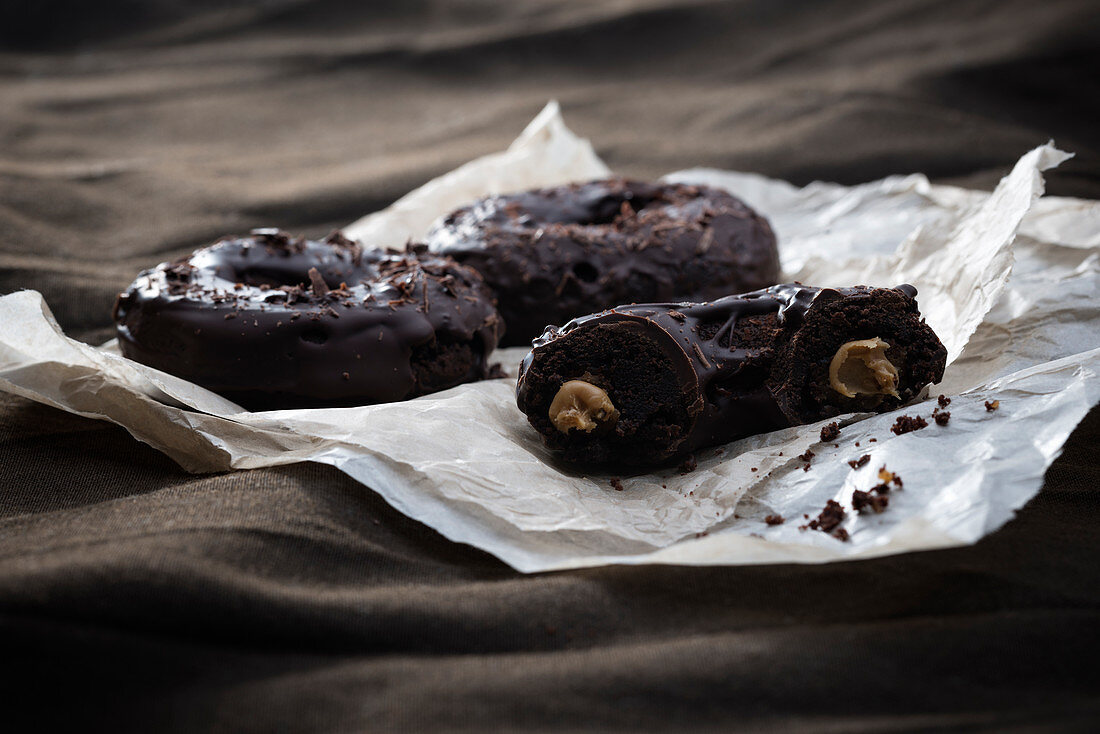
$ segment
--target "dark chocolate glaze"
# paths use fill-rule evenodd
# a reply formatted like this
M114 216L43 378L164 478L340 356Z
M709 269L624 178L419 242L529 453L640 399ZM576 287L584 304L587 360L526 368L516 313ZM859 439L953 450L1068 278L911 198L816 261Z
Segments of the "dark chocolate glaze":
M366 404L402 400L486 377L489 357L503 330L490 293L476 272L418 246L405 253L364 248L336 233L324 243L291 238L276 230L255 230L250 237L228 238L183 259L142 272L118 300L114 313L121 350L127 357L202 385L254 410L294 407Z
M906 284L890 289L861 286L835 289L786 284L704 303L669 303L622 306L576 319L561 327L548 327L521 364L516 401L551 447L564 451L565 459L581 461L627 455L632 462L657 463L683 456L700 448L852 411L884 411L897 407L918 394L926 384L941 380L947 351L920 317L915 300L916 289ZM566 379L581 379L581 374L544 374L537 368L553 349L569 349L570 335L606 327L635 329L657 344L677 374L687 425L664 446L634 454L627 445L617 447L614 433L567 437L553 428L544 414L548 399ZM899 369L899 398L878 395L846 398L828 387L828 363L842 343L877 336L892 344L886 355Z
M710 299L771 285L779 279L779 262L775 237L767 221L734 196L712 188L675 184L652 184L613 179L487 198L453 213L438 222L426 240L433 251L448 255L478 270L495 293L507 328L506 345L526 344L549 324L555 324L620 303Z

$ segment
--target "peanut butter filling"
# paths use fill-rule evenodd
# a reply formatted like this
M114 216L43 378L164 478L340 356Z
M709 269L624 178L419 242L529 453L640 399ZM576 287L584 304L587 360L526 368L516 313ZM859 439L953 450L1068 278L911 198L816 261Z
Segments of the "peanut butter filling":
M842 344L830 362L829 375L831 388L845 397L852 398L858 395L889 395L897 398L898 375L897 368L885 357L885 351L891 346L879 337L869 339L852 341Z
M554 398L549 409L550 420L559 431L566 433L572 429L590 432L601 424L613 424L619 419L619 411L615 408L606 392L597 386L583 380L570 380L563 384Z

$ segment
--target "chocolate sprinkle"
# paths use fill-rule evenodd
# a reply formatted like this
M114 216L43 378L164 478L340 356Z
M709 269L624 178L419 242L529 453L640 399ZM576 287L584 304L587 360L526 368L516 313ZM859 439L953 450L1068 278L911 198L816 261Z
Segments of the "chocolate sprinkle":
M869 462L871 458L869 454L864 454L856 459L850 460L847 462L852 469L857 469L865 465Z

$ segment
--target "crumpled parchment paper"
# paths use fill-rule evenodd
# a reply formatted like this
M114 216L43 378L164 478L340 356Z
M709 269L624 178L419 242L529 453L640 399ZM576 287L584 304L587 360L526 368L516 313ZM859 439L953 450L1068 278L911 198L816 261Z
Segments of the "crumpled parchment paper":
M698 469L685 475L672 468L621 480L626 490L614 491L609 476L584 476L554 462L513 402L514 374L524 348L496 353L513 377L464 386L403 403L353 408L249 413L207 390L120 357L111 344L97 349L64 337L39 293L23 290L0 298L0 389L89 417L112 420L194 472L243 469L309 460L331 464L378 492L401 511L451 538L484 549L524 572L617 563L733 564L832 561L972 543L1002 525L1040 488L1043 474L1076 424L1100 398L1100 202L1042 198L1042 172L1070 157L1047 143L1025 154L992 194L931 184L922 175L898 176L854 187L817 183L801 189L752 174L695 169L666 177L721 186L744 198L773 221L788 278L818 285L914 283L924 315L950 349L945 380L922 402L885 415L842 415L839 439L822 444L819 424L764 434L698 453ZM607 175L590 144L569 132L552 102L505 152L478 159L412 192L386 210L367 216L345 230L369 243L397 246L423 235L437 217L479 196ZM851 510L852 491L876 485L881 466L905 481L882 514L859 515ZM804 527L830 498L846 506L848 542ZM899 415L921 415L930 426L897 437L889 429ZM930 415L940 392L951 397L949 425L935 425ZM856 471L846 462L865 454L872 458ZM767 515L782 515L783 524L765 524ZM798 456L812 450L810 467Z

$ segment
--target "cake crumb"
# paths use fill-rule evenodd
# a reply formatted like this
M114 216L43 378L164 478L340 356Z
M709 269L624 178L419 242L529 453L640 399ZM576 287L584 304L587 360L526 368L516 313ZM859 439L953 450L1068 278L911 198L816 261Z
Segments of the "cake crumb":
M609 480L609 481L612 488L617 491L624 491L624 487L620 478L614 477Z
M993 412L999 409L999 400L995 400L991 401L985 401L985 408L987 412Z
M903 416L898 417L891 430L895 435L900 435L925 428L928 424L926 420L920 416Z
M830 498L817 518L810 521L807 527L827 533L845 542L848 538L848 533L838 526L848 515L841 504Z
M940 426L947 426L950 419L951 413L937 408L933 410L932 416L936 424Z
M865 465L869 462L871 458L869 454L864 454L856 459L850 460L847 462L852 469L856 469L860 468Z
M951 399L942 394L938 396L937 401L940 408L946 408L951 403Z
M785 519L782 515L774 514L769 514L764 519L765 523L771 526L779 525L784 523Z
M834 421L822 427L820 433L820 438L822 442L830 442L835 440L839 436L840 430L838 423Z
M679 465L678 469L681 474L687 474L693 472L697 467L697 462L693 454L691 454Z
M803 471L808 471L810 467L812 460L815 455L813 451L807 448L806 452L798 456L799 459L805 462L803 467Z
M889 498L880 493L874 494L870 492L855 490L852 497L852 506L854 510L860 514L871 512L878 514L885 510L889 502Z
M878 472L878 477L883 484L893 484L899 488L903 486L902 478L896 474L890 471L883 465Z
M876 438L873 437L868 439L869 442L877 442L877 438Z

